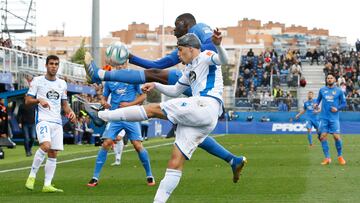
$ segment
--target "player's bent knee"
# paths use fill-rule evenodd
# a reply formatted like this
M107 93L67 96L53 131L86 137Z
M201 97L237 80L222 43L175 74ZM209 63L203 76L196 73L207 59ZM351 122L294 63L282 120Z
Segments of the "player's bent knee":
M163 115L163 113L161 109L160 104L156 103L150 103L152 104L145 105L144 108L148 117L150 118L153 117L158 117Z
M58 151L56 150L49 149L48 153L48 157L51 158L56 158L57 156Z
M40 148L45 152L48 152L50 150L51 146L50 142L44 142L40 144Z

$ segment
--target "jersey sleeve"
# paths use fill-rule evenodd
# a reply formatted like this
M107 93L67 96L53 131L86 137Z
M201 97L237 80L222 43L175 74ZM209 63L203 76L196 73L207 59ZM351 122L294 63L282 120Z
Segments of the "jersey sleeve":
M189 79L189 73L184 71L183 72L183 73L181 77L179 78L177 82L182 85L186 86L190 86Z
M217 55L215 52L208 50L207 50L202 53L206 56L204 57L207 64L210 65L219 65L221 64L217 62L214 57Z
M176 49L173 51L168 55L158 60L153 61L141 58L136 56L132 56L129 61L132 64L148 69L152 68L159 69L165 69L169 67L173 66L181 62L177 54L178 53L178 49Z
M109 96L111 92L109 87L109 83L107 82L106 81L104 86L103 93L104 98L105 97L109 97Z
M135 90L137 94L143 94L143 92L142 92L140 84L136 85L135 86Z
M38 89L38 79L36 78L34 78L30 84L29 91L28 89L27 95L29 96L36 97Z

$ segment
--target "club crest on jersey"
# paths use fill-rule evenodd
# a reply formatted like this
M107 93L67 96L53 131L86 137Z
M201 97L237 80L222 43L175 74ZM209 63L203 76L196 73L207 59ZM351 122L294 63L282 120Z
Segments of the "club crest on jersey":
M195 81L196 79L196 75L195 71L190 71L189 76L189 78L191 83Z
M124 95L126 92L127 88L126 87L124 88L120 88L116 90L116 93L120 95Z
M60 94L54 90L50 90L50 91L46 93L46 97L50 100L58 100L60 96Z
M336 95L336 91L333 91L332 94L335 95Z

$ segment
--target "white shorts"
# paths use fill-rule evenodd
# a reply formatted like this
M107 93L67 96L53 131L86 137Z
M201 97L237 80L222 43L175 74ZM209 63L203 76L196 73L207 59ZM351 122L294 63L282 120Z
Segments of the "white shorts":
M175 143L180 150L187 159L190 159L193 153L196 149L199 144L212 132L216 125L218 120L219 115L222 113L222 107L218 101L213 98L209 97L190 97L188 98L180 98L174 99L164 102L160 104L161 108L165 113L167 117L172 123L177 124L177 127L175 133L176 134Z
M40 144L44 142L50 142L51 146L50 149L62 151L63 149L63 128L61 124L44 121L40 121L36 126L37 137Z

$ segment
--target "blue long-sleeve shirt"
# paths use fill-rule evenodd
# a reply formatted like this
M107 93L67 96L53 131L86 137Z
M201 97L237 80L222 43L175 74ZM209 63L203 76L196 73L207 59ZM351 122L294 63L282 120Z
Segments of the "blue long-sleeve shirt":
M345 96L343 92L340 88L336 87L328 88L330 87L325 86L320 89L316 103L319 105L321 101L321 109L320 118L323 119L334 120L338 120L339 118L339 110L343 109L346 105L346 100ZM337 112L333 112L331 111L331 107L335 107L338 111Z
M168 55L158 60L153 61L151 60L144 59L136 56L132 56L129 60L130 63L148 69L152 68L159 69L165 69L180 63L180 60L178 56L178 49L176 49L173 51ZM190 28L188 32L189 33L194 33L200 39L201 43L201 51L207 50L211 50L217 52L217 51L211 39L213 33L211 28L207 25L203 23L198 23Z

